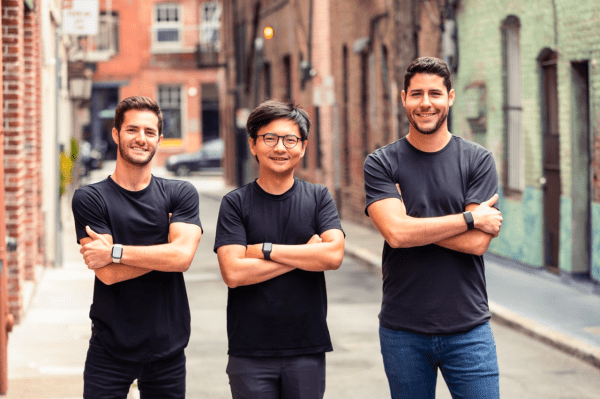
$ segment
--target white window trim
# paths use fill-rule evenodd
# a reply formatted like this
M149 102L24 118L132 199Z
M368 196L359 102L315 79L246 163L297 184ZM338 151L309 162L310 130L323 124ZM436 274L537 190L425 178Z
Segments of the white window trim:
M183 46L183 38L184 34L183 23L183 8L181 4L177 3L158 3L154 5L153 10L151 32L152 53L168 53L182 50ZM177 9L178 21L174 22L157 22L157 17L158 9L162 7L176 7ZM178 42L159 42L157 36L159 29L177 29L178 33Z
M178 139L182 140L182 143L186 143L187 137L187 118L185 117L187 114L187 92L186 85L182 83L172 82L174 83L168 82L170 83L163 83L157 84L156 89L156 97L157 101L162 110L163 107L160 103L160 87L178 87L180 90L180 97L179 101L180 109L181 133L180 137ZM164 138L168 140L173 138Z
M214 44L216 51L219 51L221 44L221 28L222 24L221 20L222 10L222 4L218 1L210 1L204 3L200 5L200 14L199 18L200 22L199 27L199 43L202 45L207 45ZM203 31L207 29L219 30L219 40L214 43L209 42L203 35ZM205 8L208 4L215 4L216 8L215 12L216 14L216 18L210 21L206 21L204 18Z

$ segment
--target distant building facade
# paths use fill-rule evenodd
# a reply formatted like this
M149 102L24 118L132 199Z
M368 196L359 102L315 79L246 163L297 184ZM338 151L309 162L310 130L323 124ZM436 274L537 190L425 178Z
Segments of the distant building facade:
M244 121L249 111L268 98L291 99L308 111L313 122L307 152L296 174L300 178L325 185L330 189L343 218L370 226L370 221L364 216L363 163L368 153L405 135L408 127L404 111L399 98L405 68L417 55L443 56L442 31L446 10L433 2L386 0L363 2L344 0L279 1L275 0L239 0L223 3L223 54L226 65L227 96L222 103L222 133L226 143L225 172L228 183L235 185L245 184L256 177L256 162L249 154ZM266 38L263 30L272 27L273 37ZM393 37L400 37L403 41L394 41Z
M525 2L502 0L463 0L456 14L460 50L455 85L458 100L453 107L453 132L482 144L493 152L498 166L502 194L500 204L504 217L502 232L491 244L490 252L536 267L546 267L551 271L588 277L600 282L600 186L600 71L598 64L600 57L600 4L596 1L537 0Z
M154 0L146 1L100 0L99 34L94 37L81 37L72 50L69 57L72 63L79 61L92 72L92 83L89 103L81 105L87 114L86 123L80 126L82 138L89 141L105 153L105 159L116 159L117 148L111 136L115 108L121 99L134 95L144 95L157 100L165 116L163 133L164 141L154 161L154 165L163 165L167 157L173 154L194 151L200 148L203 142L219 137L219 102L224 88L218 56L221 44L221 21L222 1L207 1L185 0L167 2Z

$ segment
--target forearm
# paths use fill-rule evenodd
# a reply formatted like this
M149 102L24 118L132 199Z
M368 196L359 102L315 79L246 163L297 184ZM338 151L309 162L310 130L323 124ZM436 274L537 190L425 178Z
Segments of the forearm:
M437 242L435 244L448 249L468 254L477 255L483 255L487 250L492 240L493 236L482 231L475 229L463 233Z
M454 237L467 231L467 226L462 213L460 214L448 215L439 217L421 218L416 218L404 215L402 216L390 216L385 231L380 231L390 246L397 248L405 248L421 246L439 242Z
M342 262L344 246L342 241L341 247L338 243L330 242L317 243L298 245L285 245L273 244L273 248L271 254L271 260L300 269L308 271L322 271L338 269Z
M194 254L188 247L177 245L173 243L148 246L132 246L124 245L121 263L127 265L147 269L166 272L184 272L188 270L191 264Z
M136 278L151 272L153 270L121 264L111 263L109 265L95 270L94 271L99 280L103 282L104 284L109 285Z
M227 286L231 288L256 284L272 279L295 269L293 267L272 261L267 261L262 259L242 258L240 259L219 259L223 279Z

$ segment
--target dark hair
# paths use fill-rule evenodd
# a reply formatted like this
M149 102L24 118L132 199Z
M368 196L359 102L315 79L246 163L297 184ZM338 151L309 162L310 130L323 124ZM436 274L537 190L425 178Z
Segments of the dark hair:
M308 138L310 127L310 120L306 111L300 108L294 103L286 101L269 100L264 102L252 111L248 118L246 125L247 131L250 137L256 140L258 132L261 128L278 119L286 119L295 123L298 127L303 141Z
M163 115L158 104L155 101L148 97L142 96L133 96L124 99L118 104L115 111L114 127L119 133L120 131L124 120L124 116L126 112L132 109L141 110L147 110L153 112L158 118L158 129L159 137L162 133L163 123Z
M407 92L411 80L414 75L420 73L438 75L444 79L444 84L449 93L452 88L451 74L447 64L443 60L433 57L421 57L416 59L410 64L405 73L404 84L404 91Z

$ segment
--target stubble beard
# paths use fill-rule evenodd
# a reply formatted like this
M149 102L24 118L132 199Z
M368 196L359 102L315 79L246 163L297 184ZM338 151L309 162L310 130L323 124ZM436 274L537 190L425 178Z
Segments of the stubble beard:
M407 111L407 116L412 127L420 133L425 135L429 135L434 133L438 131L438 130L444 123L447 119L448 114L447 112L442 115L439 119L435 126L429 129L424 129L419 127L412 116Z
M149 153L147 158L143 160L136 159L132 157L130 157L124 149L124 145L119 144L118 149L121 156L124 160L132 164L139 166L145 166L149 164L152 160L157 150L156 148L151 152Z

